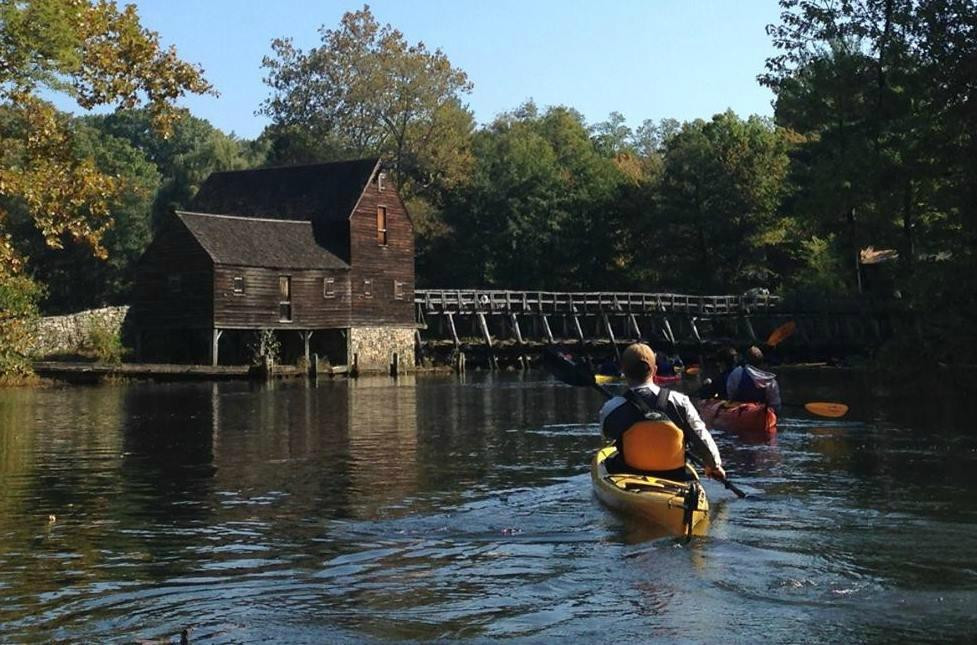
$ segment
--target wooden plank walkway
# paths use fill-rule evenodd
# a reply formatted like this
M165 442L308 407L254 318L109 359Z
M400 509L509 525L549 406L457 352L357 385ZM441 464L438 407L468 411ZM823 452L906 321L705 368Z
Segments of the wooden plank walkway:
M701 315L732 315L773 311L779 307L781 300L778 296L766 294L750 295L715 295L711 296L668 293L616 292L564 292L463 289L421 289L415 291L415 303L420 312L431 314L453 314L477 312L557 314L588 313L685 313Z

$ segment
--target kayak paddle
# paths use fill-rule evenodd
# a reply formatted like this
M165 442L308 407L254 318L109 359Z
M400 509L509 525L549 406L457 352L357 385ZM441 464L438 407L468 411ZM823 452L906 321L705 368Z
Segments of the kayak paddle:
M587 364L576 362L568 352L549 347L544 350L543 359L543 365L559 380L569 385L580 387L592 387L598 390L607 399L613 398L614 394L602 385L598 384L592 371ZM719 480L725 487L741 498L746 498L747 494L726 478ZM691 453L686 454L694 462L703 467L702 462Z
M788 407L803 408L812 414L819 416L831 418L839 418L844 416L849 411L849 406L841 403L833 402L808 402L803 404L789 403L782 403L783 406Z
M792 320L779 326L771 332L765 343L768 346L772 348L775 347L795 333L797 326L795 321Z

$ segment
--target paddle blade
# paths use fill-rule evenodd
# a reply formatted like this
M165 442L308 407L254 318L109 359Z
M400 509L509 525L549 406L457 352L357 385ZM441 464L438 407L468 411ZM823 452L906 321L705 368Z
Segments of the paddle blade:
M848 406L840 403L828 402L811 402L803 405L807 411L815 415L832 418L836 418L844 416L849 410Z
M775 347L782 342L795 333L797 325L795 321L789 321L773 330L766 341L766 346Z
M686 367L685 374L692 376L699 374L701 370L699 366L691 366L687 368Z
M543 366L558 379L570 385L577 386L591 387L596 383L594 374L587 365L574 359L572 355L563 350L547 347L543 353Z

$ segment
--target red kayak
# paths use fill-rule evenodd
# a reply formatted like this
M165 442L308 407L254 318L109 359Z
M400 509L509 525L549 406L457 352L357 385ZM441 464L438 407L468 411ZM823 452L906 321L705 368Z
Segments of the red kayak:
M775 411L764 404L758 403L744 403L734 402L717 399L698 400L697 407L706 425L721 430L732 431L757 437L773 437L777 431L777 416Z
M676 383L682 381L682 376L679 374L674 374L670 375L660 374L656 373L653 378L655 384L661 385L670 384Z

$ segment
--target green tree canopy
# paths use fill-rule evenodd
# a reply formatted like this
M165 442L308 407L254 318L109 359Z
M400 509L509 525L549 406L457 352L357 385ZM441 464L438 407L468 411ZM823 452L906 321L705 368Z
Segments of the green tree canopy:
M272 42L272 54L262 61L272 93L260 110L274 121L265 135L271 139L271 159L276 162L319 161L381 154L392 163L395 179L408 197L455 186L466 178L470 163L468 143L473 127L472 115L461 99L472 89L465 73L453 66L441 50L429 51L424 43L410 44L399 30L378 23L368 8L344 14L338 29L320 29L323 44L304 53L287 37Z
M180 60L173 49L161 49L157 34L142 27L132 4L121 11L113 1L101 0L0 0L0 215L0 283L5 290L22 289L30 298L3 297L20 303L20 314L29 318L37 290L26 286L30 282L22 274L25 259L10 231L10 212L14 209L25 214L48 247L61 248L66 239L90 246L97 256L105 258L104 234L111 227L110 206L126 190L120 179L100 171L96 159L77 156L79 146L69 119L39 97L42 91L63 92L74 98L82 109L111 104L129 108L144 103L152 115L154 126L166 134L173 120L173 101L187 92L200 93L211 91L198 68ZM0 343L6 343L4 370L23 369L25 354L22 336L8 331L20 321L0 320Z
M649 256L668 268L676 280L699 291L722 291L780 282L773 251L786 242L790 223L781 216L779 208L783 197L788 169L789 135L764 119L754 116L744 121L731 112L725 112L707 122L700 120L684 124L665 144L665 164L658 208L653 209L641 229L649 245Z
M580 114L565 108L553 108L541 115L531 103L501 117L474 137L475 166L470 183L451 192L447 201L445 217L452 230L450 248L456 264L449 269L464 285L493 285L511 288L581 288L610 284L619 223L612 203L624 178L611 159L599 153Z

